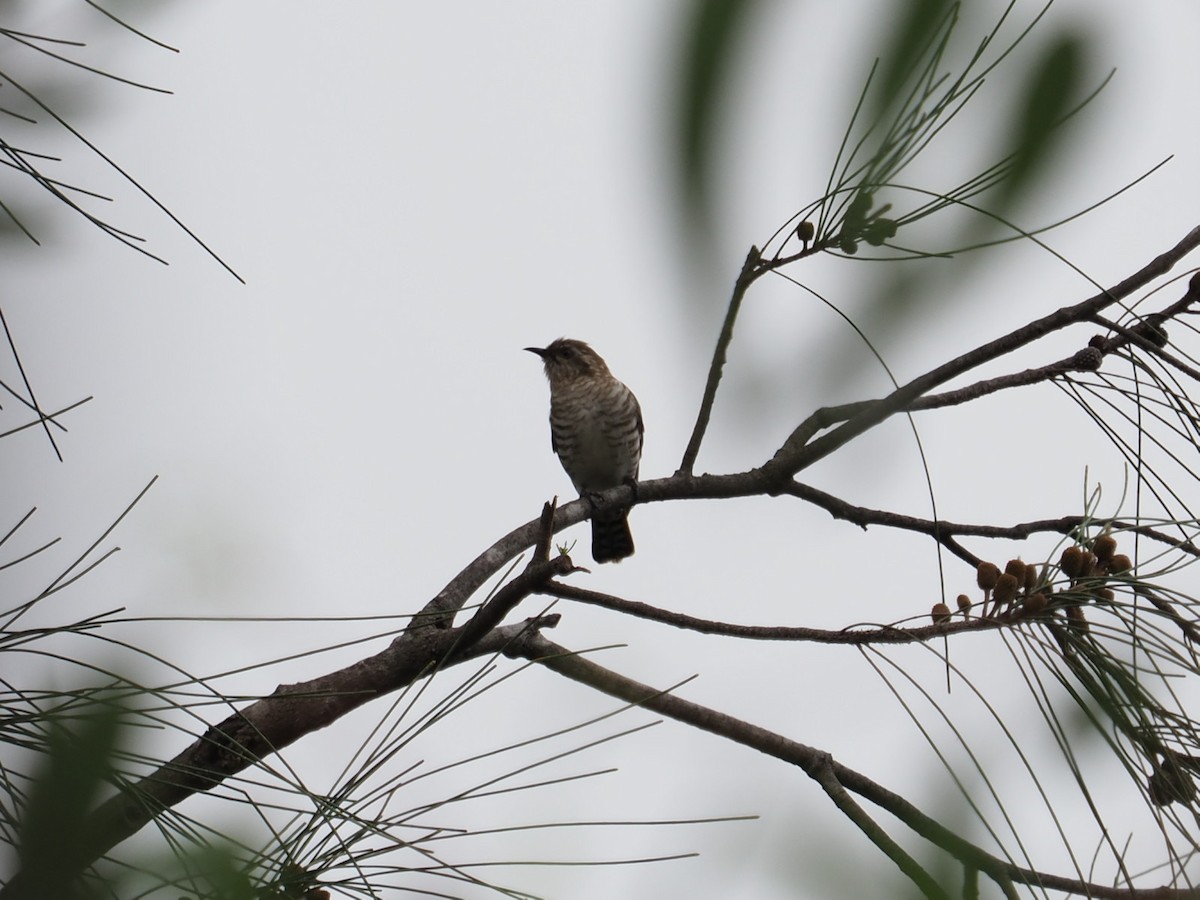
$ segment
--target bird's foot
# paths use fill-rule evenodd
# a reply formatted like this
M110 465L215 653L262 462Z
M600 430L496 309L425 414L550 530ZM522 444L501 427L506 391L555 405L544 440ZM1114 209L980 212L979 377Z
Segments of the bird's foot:
M631 505L637 503L639 498L638 483L637 479L632 476L624 480L623 484L631 489Z

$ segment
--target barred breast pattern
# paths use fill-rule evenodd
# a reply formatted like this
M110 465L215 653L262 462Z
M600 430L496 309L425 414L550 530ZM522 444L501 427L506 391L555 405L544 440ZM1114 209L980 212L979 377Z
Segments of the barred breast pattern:
M611 377L603 379L597 378L577 379L552 396L550 419L554 448L577 491L581 493L601 491L637 478L643 442L640 407L633 393L621 382Z

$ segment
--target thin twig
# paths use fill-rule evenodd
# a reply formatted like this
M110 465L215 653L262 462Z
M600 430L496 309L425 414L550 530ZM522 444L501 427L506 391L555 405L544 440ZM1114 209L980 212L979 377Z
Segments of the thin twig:
M1024 540L1037 533L1075 534L1081 527L1097 522L1094 516L1073 515L1032 521L1006 526L973 524L929 519L855 505L810 485L793 481L782 493L803 499L829 512L833 517L865 528L873 524L921 533L938 539L970 565L977 566L982 560L953 543L945 543L955 537L983 537L993 539ZM1104 522L1110 528L1143 536L1195 557L1200 557L1200 549L1192 541L1179 539L1154 528L1118 519Z
M700 408L694 428L677 473L691 474L710 420L715 397L722 375L728 348L733 336L734 326L744 297L751 284L766 270L760 267L762 257L757 247L751 246L735 284L710 367Z
M957 618L944 623L907 627L897 625L863 624L837 629L828 629L794 626L756 626L705 619L586 589L551 581L539 591L543 594L599 607L646 620L704 634L755 640L785 641L862 646L878 644L899 644L922 643L949 635L998 629L1037 620L1014 614L966 619Z

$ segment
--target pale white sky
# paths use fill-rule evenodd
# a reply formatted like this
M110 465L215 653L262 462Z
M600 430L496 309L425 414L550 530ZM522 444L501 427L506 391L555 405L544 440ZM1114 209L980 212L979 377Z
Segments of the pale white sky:
M61 534L62 545L9 579L9 592L42 584L84 550L154 474L160 481L110 541L121 553L38 613L43 623L124 605L131 616L368 616L413 612L484 547L571 489L549 447L546 386L536 360L520 348L566 335L589 340L640 398L647 426L643 478L673 473L689 434L725 298L746 249L819 193L877 34L872 2L773 5L756 28L722 152L717 245L704 261L683 255L675 230L668 79L682 3L348 4L211 1L168 6L143 24L181 54L83 28L105 66L174 91L168 98L105 85L97 114L75 113L80 129L175 212L247 280L242 287L127 190L111 214L171 261L160 267L59 212L48 214L41 251L6 242L6 315L44 407L96 397L68 418L60 464L36 431L5 441L0 503L9 522L36 505L21 551ZM751 752L666 722L553 769L556 774L619 766L607 776L438 813L446 828L562 820L760 814L758 822L666 829L587 829L466 841L449 859L593 859L699 851L699 859L632 868L522 868L481 873L518 889L573 898L834 896L813 866L849 851L866 886L891 870L803 775ZM632 514L638 555L572 582L697 615L749 623L836 626L924 614L940 595L934 556L926 541L838 523L794 500L642 506ZM1097 41L1096 71L1119 70L1024 225L1035 226L1097 200L1173 153L1175 160L1136 190L1047 240L1102 284L1126 276L1196 225L1195 8L1182 0L1130 8L1116 0L1059 0L1049 24L1078 24ZM596 657L624 673L664 687L699 673L680 694L817 746L918 802L948 796L945 777L917 731L856 650L744 643L677 633L594 610L563 607L555 640L574 649L623 644ZM944 517L1001 523L1081 512L1085 473L1105 486L1104 512L1115 512L1124 476L1118 459L1061 394L1045 387L1022 400L990 399L977 414L918 419ZM818 406L882 393L887 381L833 315L796 288L765 280L747 300L700 471L737 471L765 460L797 421ZM917 331L871 334L902 381L1039 314L1093 293L1084 279L1038 250L1012 247L958 281L947 262ZM397 766L467 757L600 714L614 703L531 670L432 730ZM224 624L134 627L122 632L187 670L204 675L310 650L386 625ZM814 484L868 505L927 515L929 502L907 424L897 420L809 474ZM286 754L317 793L385 708L376 704ZM978 637L955 658L1011 718L1028 717L1029 699L1006 653ZM854 316L861 314L884 269L826 258L794 272ZM381 648L383 640L220 682L229 692L264 693ZM970 128L935 152L928 177L977 153L1004 113L984 100ZM931 652L923 648L890 653L936 693L943 682ZM937 700L996 741L983 709L963 690ZM46 4L44 31L70 35L83 4ZM1036 452L996 423L1014 409L1038 440ZM1021 365L1050 362L1087 340L1079 335L1024 357ZM592 738L649 720L633 712L583 734ZM969 590L973 574L949 560L947 591ZM1052 541L993 551L1043 559ZM41 660L45 677L65 687L77 674ZM435 790L453 791L477 776L448 773ZM162 754L183 746L178 733L153 738ZM1009 812L1045 828L1043 807ZM98 168L79 162L104 188L122 189ZM997 743L992 775L1011 762ZM575 559L588 565L584 529Z

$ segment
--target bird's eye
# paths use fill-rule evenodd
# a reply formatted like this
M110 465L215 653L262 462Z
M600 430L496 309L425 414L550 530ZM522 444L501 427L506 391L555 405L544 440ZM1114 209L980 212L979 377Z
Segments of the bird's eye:
M560 354L563 359L568 359L574 356L575 352L570 346L561 348Z

